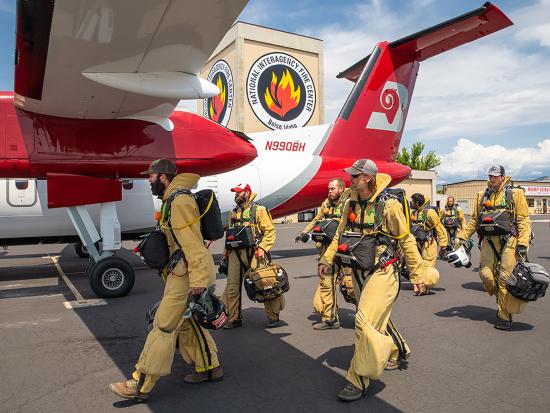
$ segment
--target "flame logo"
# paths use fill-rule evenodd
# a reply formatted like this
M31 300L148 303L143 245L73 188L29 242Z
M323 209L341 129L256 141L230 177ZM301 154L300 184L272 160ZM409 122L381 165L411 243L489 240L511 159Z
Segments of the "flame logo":
M298 106L300 101L301 91L300 86L295 88L293 79L288 69L286 69L283 73L279 82L276 73L272 72L272 79L270 87L266 87L265 96L265 101L269 109L281 117L284 118L287 113Z
M218 123L226 101L226 89L223 85L221 75L218 75L217 79L216 84L220 90L219 94L211 99L209 107L209 115L211 119Z

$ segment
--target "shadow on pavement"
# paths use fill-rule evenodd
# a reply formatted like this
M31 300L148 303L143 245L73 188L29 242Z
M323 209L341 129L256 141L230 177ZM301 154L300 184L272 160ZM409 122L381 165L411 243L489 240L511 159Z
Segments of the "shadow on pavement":
M287 335L285 327L269 330L265 328L265 314L262 308L243 309L243 328L215 331L213 335L219 350L219 356L224 372L224 381L216 383L190 384L183 383L183 376L192 370L186 365L177 350L171 375L161 378L146 406L153 412L180 411L190 410L234 412L253 411L331 411L344 408L348 411L362 411L372 409L382 412L399 412L395 407L375 397L385 386L381 383L373 382L370 396L347 406L338 401L336 395L345 383L344 378L316 360L285 342ZM139 356L146 336L145 308L161 295L161 288L156 287L154 291L137 289L131 296L109 301L109 305L95 308L78 308L74 310L124 375L129 377ZM106 381L104 398L112 401L115 408L124 408L134 405L132 401L117 400L108 390ZM334 353L338 363L343 363L345 357L349 363L351 355L345 349L340 356L335 348ZM112 377L112 381L118 381L122 377ZM130 300L136 304L129 305Z
M470 290L480 291L481 292L485 292L485 291L481 282L468 282L463 284L462 283L462 288Z
M443 317L458 317L468 319L475 321L484 321L491 324L494 324L497 318L495 309L473 305L465 305L467 306L453 307L440 312L434 313L436 316ZM511 331L523 331L532 330L533 326L530 324L514 321L512 327Z

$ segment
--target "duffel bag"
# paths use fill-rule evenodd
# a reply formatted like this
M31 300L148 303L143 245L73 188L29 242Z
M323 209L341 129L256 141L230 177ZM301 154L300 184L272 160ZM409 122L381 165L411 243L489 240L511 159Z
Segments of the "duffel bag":
M246 294L251 300L261 303L267 301L273 300L289 290L289 279L287 274L283 267L270 261L265 261L253 270L250 271L244 281Z

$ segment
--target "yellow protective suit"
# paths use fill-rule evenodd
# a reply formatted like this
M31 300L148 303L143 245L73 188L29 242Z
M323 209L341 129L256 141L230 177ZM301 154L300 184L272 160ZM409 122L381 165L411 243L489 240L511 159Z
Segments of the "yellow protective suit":
M242 296L241 292L242 288L243 280L250 268L256 268L257 262L254 249L236 249L226 250L225 254L228 258L228 266L227 283L222 298L228 309L228 319L231 321L241 319ZM276 237L276 231L271 216L265 206L257 205L255 222L251 222L251 210L256 194L253 193L246 204L242 207L236 207L232 212L230 218L229 225L232 226L234 222L238 221L240 225L252 226L257 237L262 237L258 247L267 253L271 250L275 243ZM284 295L281 296L269 301L264 302L264 307L267 317L271 320L278 320L280 312L284 309Z
M338 293L341 280L338 272L333 273L332 266L326 276L319 277L319 282L313 300L313 305L315 312L322 316L322 321L332 324L339 321L338 306ZM351 193L351 189L346 189L341 195L339 199L334 203L328 198L321 204L315 217L306 227L303 232L306 233L311 231L314 227L316 222L322 220L331 219L339 223L345 201ZM320 243L318 247L320 257L326 252L327 245Z
M446 231L449 245L451 244L451 240L454 239L453 248L454 250L460 246L460 232L463 231L466 226L466 222L463 210L458 204L456 204L449 208L447 205L440 212L440 219ZM445 225L445 218L450 218L455 220L458 224L458 226L449 226Z
M182 357L189 364L194 364L197 373L215 369L219 364L216 345L209 332L196 324L192 318L183 320L183 315L187 307L188 292L190 287L209 287L215 283L215 269L212 256L205 246L201 233L198 207L194 199L189 195L183 194L176 197L171 205L170 222L174 233L185 254L185 259L179 262L172 272L164 271L165 287L163 297L156 313L152 330L149 334L133 375L143 393L147 393L151 391L159 377L170 374L177 340ZM175 191L182 188L189 190L195 186L200 177L195 174L185 173L176 176L165 192L164 201ZM161 228L167 239L171 255L179 248L166 222L161 221Z
M512 188L512 204L510 207L518 234L510 238L504 245L499 236L484 237L481 244L480 268L479 273L485 290L491 295L495 295L498 308L498 318L509 320L512 314L521 313L526 306L527 302L512 296L506 289L506 284L516 264L516 247L520 245L528 247L532 229L527 201L523 190L516 188ZM478 228L478 220L485 191L480 191L472 214L469 223L461 234L461 239L468 240ZM505 187L510 184L510 177L506 177L497 192L491 191L490 202L494 205L501 205L506 209ZM501 249L500 253L501 257L500 263L488 241L493 242L497 250Z
M398 348L392 337L397 331L389 321L392 307L399 290L399 275L392 266L380 268L363 280L359 280L354 276L354 290L360 292L355 323L355 350L346 376L347 380L360 389L366 389L370 379L378 379L382 374L389 358L396 358ZM403 212L401 204L396 199L391 199L386 202L380 228L374 231L367 228L362 229L365 235L383 233L397 239L399 248L404 255L410 272L411 281L416 284L424 283L424 268L414 238L410 233L409 224ZM353 190L351 196L346 202L338 230L338 234L349 229L348 215L352 212L359 218L361 211L357 193ZM391 181L391 176L380 172L376 177L376 185L377 191L365 205L365 216L375 216L376 205L375 200L378 195ZM331 266L337 252L338 240L337 234L319 263ZM387 247L381 244L376 250L376 262ZM350 211L350 201L357 201L354 211ZM406 346L406 353L410 351Z
M423 228L429 235L426 241L422 244L417 240L417 245L421 254L426 276L425 280L425 284L428 289L435 287L440 277L439 272L436 268L436 262L438 255L438 242L440 248L445 248L448 244L447 234L436 211L428 207L430 201L427 199L424 204L417 210L411 211L411 222Z

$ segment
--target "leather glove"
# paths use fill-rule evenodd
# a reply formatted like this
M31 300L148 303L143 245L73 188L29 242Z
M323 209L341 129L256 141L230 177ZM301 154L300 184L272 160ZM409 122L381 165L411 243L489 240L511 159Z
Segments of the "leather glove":
M465 240L461 239L460 242L461 246L463 246L467 252L471 251L472 248L474 244L472 240Z
M296 236L294 240L296 244L297 243L300 241L302 234L300 234Z
M441 247L439 253L439 258L442 260L447 261L448 257L447 258L448 252L447 247Z
M523 245L518 245L516 250L518 255L522 261L525 261L527 258L528 247Z

